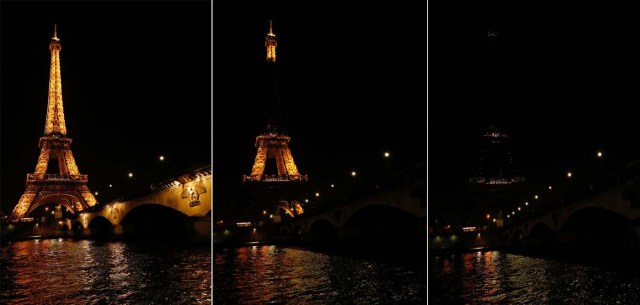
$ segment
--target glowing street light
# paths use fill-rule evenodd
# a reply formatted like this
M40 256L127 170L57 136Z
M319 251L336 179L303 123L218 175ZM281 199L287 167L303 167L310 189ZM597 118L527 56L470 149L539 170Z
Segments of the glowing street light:
M552 190L552 186L551 185L547 188L550 190Z
M515 213L515 211L512 211L513 216Z
M521 207L518 207L517 210L520 211L521 211Z
M389 158L390 154L389 152L385 152L384 155L385 158Z
M331 188L334 188L334 184L331 184Z
M316 197L319 197L320 195L319 191L318 193L317 191L315 194Z
M491 217L491 216L488 212L486 215L486 219L490 219Z
M111 184L109 184L109 187L112 188L114 186Z
M269 214L271 215L268 217L273 218L273 214Z
M128 177L132 178L133 177L133 173L131 172L129 172L128 175Z
M97 196L99 193L97 192L93 193Z
M307 199L305 199L305 203L308 203L310 201Z
M160 155L162 156L159 156L159 160L162 161L164 161L164 156Z
M597 157L600 158L602 158L603 154L601 151L598 151L597 153Z
M265 211L264 209L262 212L263 215L266 215L267 213L266 209Z
M536 194L534 197L535 200L536 198L536 200L540 197Z
M496 222L496 220L497 219L493 218L493 222Z
M525 206L528 206L528 202L525 202Z
M570 172L568 172L567 175L568 178L571 178L572 177L572 173Z
M356 175L356 171L352 171L351 174L351 175L355 177Z

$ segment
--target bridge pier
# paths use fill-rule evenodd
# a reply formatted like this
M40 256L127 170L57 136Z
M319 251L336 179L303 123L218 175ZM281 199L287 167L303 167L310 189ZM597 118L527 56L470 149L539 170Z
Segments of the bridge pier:
M212 234L211 231L211 217L204 216L202 217L190 217L188 223L189 228L191 233L190 236L190 240L196 242L207 242L211 241Z
M120 224L118 224L113 226L113 235L112 237L116 239L119 239L124 237L124 229L122 225Z

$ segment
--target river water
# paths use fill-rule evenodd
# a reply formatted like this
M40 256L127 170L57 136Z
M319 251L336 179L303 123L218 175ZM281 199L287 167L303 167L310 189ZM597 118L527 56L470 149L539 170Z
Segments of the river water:
M318 252L304 249L269 245L263 245L213 251L214 276L213 281L213 304L348 304L426 304L426 268L422 267L412 267L400 264Z
M211 251L209 247L199 247L170 244L142 244L127 242L102 242L86 240L56 239L46 239L15 242L2 245L0 263L1 304L145 304L211 304Z
M637 276L627 275L607 269L526 256L517 255L496 251L429 257L429 304L534 304L538 305L551 304L640 304L640 280Z

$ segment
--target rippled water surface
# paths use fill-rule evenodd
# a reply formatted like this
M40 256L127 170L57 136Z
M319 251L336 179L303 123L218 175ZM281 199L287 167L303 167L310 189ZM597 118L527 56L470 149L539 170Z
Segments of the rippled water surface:
M51 239L22 241L3 245L1 249L1 259L0 263L2 292L0 298L2 304L211 304L211 252L209 248L172 245L147 245L122 242L101 242L85 240Z
M254 246L215 251L213 255L213 304L395 304L426 304L426 270L422 268L404 267L400 265L326 254L302 249L274 246Z
M552 260L495 252L480 252L437 257L431 257L429 263L429 304L595 304L640 304L640 279L604 269L575 264L565 263Z

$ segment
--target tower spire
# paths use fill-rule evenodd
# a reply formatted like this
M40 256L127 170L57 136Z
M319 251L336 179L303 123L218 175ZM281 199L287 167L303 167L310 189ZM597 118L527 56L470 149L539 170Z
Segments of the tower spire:
M277 41L276 36L273 32L272 25L272 20L270 20L269 23L269 33L268 33L266 38L265 39L265 44L267 56L266 58L267 62L271 62L275 63L276 59L276 53Z
M62 92L60 65L60 58L61 44L60 40L57 36L57 24L54 24L54 34L51 40L49 48L51 53L49 90L48 93L48 103L46 120L45 125L45 135L66 135L66 127L64 118Z

